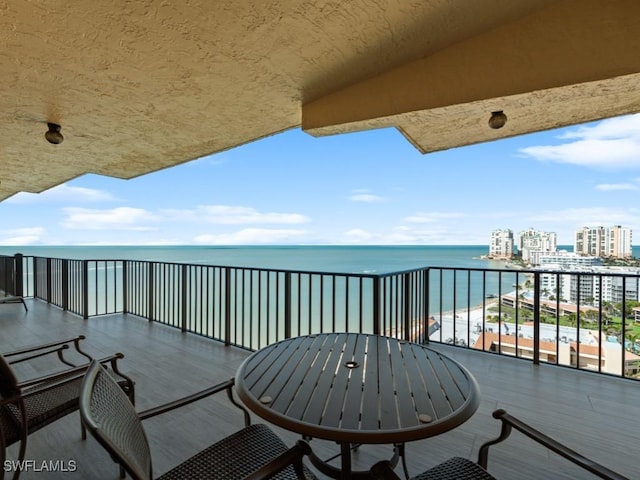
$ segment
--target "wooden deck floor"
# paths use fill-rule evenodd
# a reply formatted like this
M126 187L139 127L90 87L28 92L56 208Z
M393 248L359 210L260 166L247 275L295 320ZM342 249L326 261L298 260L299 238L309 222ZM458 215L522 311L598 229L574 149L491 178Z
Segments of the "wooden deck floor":
M535 367L530 362L444 346L436 346L467 366L477 379L482 393L481 406L472 419L456 430L437 437L407 445L408 462L412 475L453 455L474 458L481 443L497 434L500 425L490 415L495 408L503 408L596 460L633 479L640 478L640 467L637 456L640 452L640 383L545 365ZM28 300L29 313L20 304L0 306L0 352L79 334L87 335L86 346L92 355L101 356L120 351L126 355L121 368L136 380L137 408L141 410L229 378L249 353L131 316L117 315L94 318L86 321L38 301ZM204 401L175 413L147 421L145 425L152 448L156 477L217 439L241 428L242 418L228 403L224 395L214 401ZM39 464L45 460L74 461L76 472L24 472L22 479L118 479L118 470L109 457L93 439L81 441L78 414L73 414L31 435L28 440L27 457ZM594 478L533 444L515 432L510 441L492 450L489 468L499 479L571 479ZM367 467L390 452L388 446L364 446L353 455L355 464ZM325 457L335 452L335 445L314 440L312 444ZM297 436L277 429L287 443L294 443ZM16 450L14 445L8 449L9 458L15 458Z

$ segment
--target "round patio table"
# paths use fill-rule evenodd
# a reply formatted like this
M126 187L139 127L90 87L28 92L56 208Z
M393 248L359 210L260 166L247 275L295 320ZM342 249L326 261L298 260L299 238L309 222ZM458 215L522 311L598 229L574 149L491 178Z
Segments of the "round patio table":
M351 333L324 333L286 339L256 351L245 360L237 372L235 381L238 396L250 410L267 421L306 437L335 441L341 445L341 469L328 465L312 454L312 463L322 472L335 478L350 478L364 476L365 472L352 472L350 450L352 444L394 444L396 462L405 442L431 437L453 429L471 417L479 405L479 391L477 383L468 370L455 360L426 346L379 335Z

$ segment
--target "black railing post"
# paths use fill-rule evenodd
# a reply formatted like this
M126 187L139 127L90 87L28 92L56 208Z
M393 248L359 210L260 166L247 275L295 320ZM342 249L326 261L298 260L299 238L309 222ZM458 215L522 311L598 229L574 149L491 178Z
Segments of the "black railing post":
M32 285L33 291L33 296L34 298L38 298L38 274L39 276L38 269L38 257L30 257L33 270L32 274L33 278L33 287Z
M406 272L403 276L403 281L404 285L403 292L403 339L408 341L412 341L411 328L411 274Z
M285 276L284 309L284 338L286 339L291 338L292 332L292 310L291 281L291 272L285 272Z
M51 304L52 288L52 259L47 257L46 262L46 301Z
M148 303L147 307L148 313L148 320L153 322L154 316L154 280L155 282L154 275L154 262L147 262L148 274Z
M372 304L373 320L373 333L379 336L382 329L382 320L380 314L380 282L382 282L382 277L377 277L373 277L373 293L372 298L373 306Z
M24 297L24 289L23 264L23 254L17 253L14 257L14 269L15 273L14 292L15 296Z
M181 267L181 330L186 333L187 329L187 317L188 311L187 307L188 301L188 290L187 286L188 282L188 265L184 263Z
M122 260L122 287L123 309L124 314L128 313L128 260Z
M225 314L224 319L225 331L224 338L224 342L227 346L231 345L231 277L231 272L230 268L224 267L224 297L225 301L224 310Z
M540 272L534 272L534 302L533 306L534 310L533 315L534 315L533 319L534 323L533 328L533 363L538 366L540 359L540 297L541 293L540 282Z
M421 342L428 344L430 340L430 321L431 321L429 313L430 309L430 269L426 268L423 272L424 278L424 306L425 304L423 316L424 326L424 337Z
M69 272L68 259L62 259L61 272L61 292L62 296L61 301L62 304L61 307L63 311L67 311L69 307L69 298L70 294L69 281ZM85 260L83 263L87 262Z
M83 319L87 320L89 317L89 275L88 260L84 260L82 263L82 283ZM99 294L96 290L95 295Z

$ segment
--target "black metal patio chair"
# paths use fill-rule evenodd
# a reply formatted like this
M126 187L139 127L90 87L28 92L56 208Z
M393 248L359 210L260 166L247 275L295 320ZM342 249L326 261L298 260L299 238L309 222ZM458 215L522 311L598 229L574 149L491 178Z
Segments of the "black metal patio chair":
M69 349L69 345L84 338L76 337L72 339L18 350L0 355L0 460L4 468L7 447L20 441L17 462L17 466L24 460L25 456L28 436L33 433L63 417L78 410L78 395L84 374L89 366L89 361L75 367L61 353ZM14 365L48 355L57 353L64 368L55 372L20 380L14 369ZM125 356L120 353L98 360L99 364L109 365L109 374L129 401L134 402L134 382L120 371L117 362ZM21 471L17 467L12 478L17 479ZM4 478L5 469L1 468L0 479ZM86 431L82 427L82 439L86 438Z
M81 343L86 339L85 335L78 335L73 337L1 353L16 375L19 384L23 385L40 382L43 378L45 382L48 376L56 374L65 375L72 375L83 372L94 358L83 349ZM104 364L110 364L110 372L134 405L135 403L135 383L131 378L120 371L118 361L125 356L120 353L98 360ZM47 372L41 371L42 366L38 367L38 377L20 375L17 370L20 366L31 364L34 359L46 357ZM50 356L55 355L58 361L52 361Z
M251 424L249 414L232 396L233 380L227 381L175 401L141 412L137 413L122 391L99 363L93 361L83 381L80 396L80 409L81 417L88 430L126 472L136 480L150 480L152 476L152 463L150 447L141 421L170 411L221 392L226 392L230 401L241 410L244 416L244 428L210 446L161 476L161 480L207 479L233 480L243 478L255 480L264 478L287 479L315 479L314 475L303 465L302 459L310 450L308 445L302 440L289 449L268 426L261 424Z
M598 477L607 480L629 480L629 479L587 458L513 416L502 409L493 411L493 417L501 421L502 425L500 434L497 438L484 443L480 448L477 463L463 457L454 457L410 479L413 480L497 480L487 470L489 448L507 439L514 428L531 439L578 466ZM374 479L383 480L396 480L400 478L396 475L388 461L382 461L375 464L371 469L371 474Z
M28 308L25 301L23 297L19 296L9 295L4 296L0 297L0 304L11 304L20 303L24 306L25 312L28 311Z
M53 362L47 362L54 368L59 367L63 369L70 367L76 367L84 364L88 364L93 358L81 348L81 342L87 338L83 335L79 335L70 338L33 346L25 347L16 350L1 352L10 365L15 365L45 356L56 354L59 364L53 364ZM70 359L66 353L72 353L76 359Z

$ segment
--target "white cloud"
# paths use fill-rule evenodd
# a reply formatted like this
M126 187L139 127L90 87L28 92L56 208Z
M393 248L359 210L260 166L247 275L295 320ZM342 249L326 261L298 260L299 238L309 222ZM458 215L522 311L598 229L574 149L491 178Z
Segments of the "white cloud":
M389 231L383 232L374 232L356 228L344 232L341 239L341 243L350 244L375 245L426 245L447 244L451 245L456 244L481 244L486 243L487 238L482 238L475 236L471 236L467 230L459 225L454 226L446 225L437 225L429 224L428 228L402 225L393 228Z
M519 152L540 161L546 161L590 167L611 169L634 168L640 167L640 114L636 114L604 120L593 126L582 126L562 134L558 139L571 141L557 145L532 146L520 149Z
M280 213L272 212L262 213L251 207L220 205L199 205L195 209L177 210L165 210L160 212L163 216L177 220L181 220L194 221L217 224L237 225L242 224L297 224L308 223L310 220L307 216L295 213Z
M194 238L195 243L218 245L260 244L283 243L291 243L301 236L307 234L307 231L294 229L271 229L249 228L237 232L218 234L205 234L199 235Z
M371 203L383 201L383 197L371 194L355 194L348 197L349 200L357 202Z
M9 198L4 202L18 204L31 204L61 202L78 202L83 203L103 201L112 201L116 199L109 193L102 190L80 187L70 186L65 183L38 194L21 192Z
M355 228L345 232L344 233L345 242L351 244L363 244L368 243L374 240L375 235L367 231L362 229Z
M367 190L363 189L361 190L355 190L352 195L348 196L347 199L351 201L357 202L370 203L380 202L386 200L382 197L371 193Z
M510 228L516 233L532 228L557 233L558 245L570 245L574 243L576 230L580 229L586 226L591 227L599 226L610 227L618 224L636 231L640 230L640 209L633 207L579 207L575 208L566 208L555 210L544 210L540 212L522 212L517 222L503 227Z
M476 234L472 236L467 222L460 222L460 218L465 218L469 215L459 212L421 212L402 219L401 223L383 230L376 228L372 229L354 228L343 232L338 241L347 244L394 245L465 244L486 243L488 238L478 238Z
M143 209L126 207L120 207L118 208L101 210L80 208L67 208L63 211L68 215L61 223L63 227L70 229L81 230L108 230L131 231L144 231L153 230L153 228L143 225L144 223L157 221L158 217Z
M612 118L601 121L594 125L588 126L580 126L575 129L570 130L559 136L559 138L598 139L618 138L629 137L633 137L637 138L640 134L640 114L629 115Z
M9 235L5 238L0 238L0 244L3 245L17 245L15 246L36 244L41 242L46 231L41 227L27 227L25 228L13 229L1 231L0 234L5 235Z
M528 217L528 222L533 223L538 222L548 224L579 228L583 226L604 226L621 225L628 226L638 224L638 208L623 209L623 208L586 207L584 208L572 208L543 212L539 214L535 214Z
M453 212L422 212L424 213L419 213L409 216L404 219L405 222L414 223L433 223L440 222L444 220L453 219L457 219L465 217L467 215L463 213Z
M605 191L628 190L638 190L639 188L637 184L627 183L622 183L618 184L599 184L594 187L598 190Z
M351 195L345 198L350 201L366 203L373 203L385 201L385 198L378 195L373 194L369 189L354 189Z

